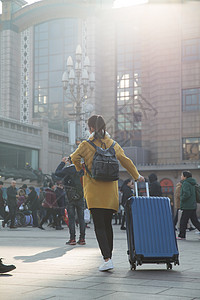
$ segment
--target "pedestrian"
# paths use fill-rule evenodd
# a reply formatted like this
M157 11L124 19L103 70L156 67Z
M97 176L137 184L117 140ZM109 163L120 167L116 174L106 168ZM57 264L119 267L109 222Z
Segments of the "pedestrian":
M152 173L148 176L149 180L149 192L150 196L161 197L162 197L162 192L160 184L157 179L157 175L153 173Z
M66 207L65 198L65 194L64 187L62 181L58 181L57 184L57 186L55 190L57 202L58 208L56 209L57 217L57 221L56 230L60 230L64 229L61 225L61 221L62 221L65 214L65 205Z
M21 189L25 192L24 193L26 200L28 196L27 193L27 184L23 184L19 189L20 191Z
M56 169L55 174L58 177L63 178L63 181L67 197L67 209L69 221L69 227L70 239L65 244L72 245L76 245L76 243L82 245L86 245L85 238L85 232L84 209L84 203L83 190L81 182L81 175L76 170L75 166L69 161L64 157L61 162ZM77 213L78 220L80 233L78 242L76 242L76 213ZM70 162L70 165L65 165Z
M42 225L48 220L51 215L53 216L54 224L56 228L57 222L56 214L57 204L56 195L55 190L56 186L52 181L51 183L50 181L49 186L45 191L45 199L42 205L45 209L46 210L46 214L42 219L38 227L39 228L43 230L45 229Z
M8 223L9 219L11 221L10 226L11 230L12 228L16 228L15 224L15 220L17 208L17 198L18 198L16 186L16 181L12 180L11 183L10 187L7 188L7 204L9 209L9 213L5 216L4 221L2 223L3 228L7 222Z
M134 185L132 179L128 178L130 179L126 179L123 183L121 187L122 197L122 203L123 209L124 207L125 208L127 201L130 197L134 195L133 191ZM125 222L125 209L124 209L124 213L122 219L121 230L126 230L126 227L124 226Z
M2 258L0 258L0 274L9 272L15 269L17 268L13 265L4 265L2 262Z
M23 189L26 195L27 185L28 184L24 184L18 189Z
M27 204L29 209L31 210L33 219L33 227L38 227L38 212L39 208L40 208L38 195L34 187L32 186L30 186L29 188L30 194L29 192L28 197L26 203Z
M39 196L39 213L38 211L39 219L39 223L45 215L45 210L42 205L43 201L44 203L45 197L45 190L44 192L43 187L40 187Z
M178 223L178 227L180 227L180 222L178 222L179 219L179 213L181 212L180 207L180 197L181 187L183 182L181 179L176 185L176 187L174 195L175 211L174 224L175 230L177 230L176 227L177 223ZM187 225L188 231L191 231L195 229L192 225L190 219L189 220Z
M119 204L118 197L118 181L101 181L93 179L90 174L92 169L93 158L96 151L94 147L87 141L83 141L76 150L75 152L70 155L72 161L79 172L85 165L89 171L85 171L83 179L84 196L87 202L87 205L91 212L93 219L95 232L98 243L104 260L102 265L99 267L99 271L104 271L113 269L112 255L113 247L113 236L112 221L113 213L117 213ZM106 125L102 116L93 115L88 120L88 125L90 133L89 140L99 147L109 148L114 143L106 131ZM145 180L138 172L132 161L125 155L123 150L118 143L115 143L114 148L116 157L124 168L135 178L133 179ZM85 164L81 164L83 160Z
M3 183L4 182L0 181L0 215L4 220L5 214L5 202L3 197L3 193L2 186L3 188Z
M181 187L183 182L181 179L176 185L174 196L175 211L174 224L175 230L176 228L176 227L178 220L178 216L180 208L180 197Z
M24 205L26 201L25 194L25 193L23 189L19 189L17 192L18 196L17 203L17 207L18 209Z
M182 214L180 222L180 232L177 238L177 239L181 240L185 239L188 220L190 219L193 225L200 231L200 223L197 218L196 211L197 205L196 198L196 194L195 190L196 180L192 177L192 173L189 171L183 171L181 175L182 184L181 188L180 197L180 207L182 211Z

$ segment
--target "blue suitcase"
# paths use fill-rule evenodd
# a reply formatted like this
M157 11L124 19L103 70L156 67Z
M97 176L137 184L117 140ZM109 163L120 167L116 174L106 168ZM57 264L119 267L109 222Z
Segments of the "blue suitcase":
M137 184L135 185L136 191L136 197L132 197L128 199L125 209L126 213L126 226L127 232L128 250L127 252L132 270L136 270L136 266L141 265L144 263L166 263L167 269L172 269L172 263L179 265L179 255L174 227L170 203L170 199L166 197L149 197L148 187L148 183L146 183L147 197L138 196L137 188Z

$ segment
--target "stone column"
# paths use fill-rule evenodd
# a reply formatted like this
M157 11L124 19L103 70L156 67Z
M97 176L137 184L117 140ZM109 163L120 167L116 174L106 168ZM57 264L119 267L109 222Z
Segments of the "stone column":
M41 135L41 148L39 154L39 166L42 170L43 173L48 173L48 139L49 141L48 135L49 137L48 130L48 119L42 118L44 119L33 119L33 125L39 126L42 130Z
M1 48L0 56L1 62L1 83L0 100L1 114L5 117L11 118L19 120L20 109L19 105L20 89L20 36L18 32L18 28L12 23L12 15L14 7L14 1L7 0L9 1L2 0L2 17L1 38L0 42Z

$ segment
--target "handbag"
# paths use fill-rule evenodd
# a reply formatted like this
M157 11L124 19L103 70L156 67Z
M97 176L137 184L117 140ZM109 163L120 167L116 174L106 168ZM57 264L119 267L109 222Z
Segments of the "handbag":
M7 212L9 212L9 208L7 204L5 207L5 212L9 213Z
M90 223L90 213L89 209L85 209L84 212L84 220L86 224L89 223Z
M77 201L82 199L83 198L83 194L82 190L80 190L75 187L69 186L65 186L67 197L69 200L70 201Z
M24 207L22 203L19 208L20 211L23 211L24 209Z

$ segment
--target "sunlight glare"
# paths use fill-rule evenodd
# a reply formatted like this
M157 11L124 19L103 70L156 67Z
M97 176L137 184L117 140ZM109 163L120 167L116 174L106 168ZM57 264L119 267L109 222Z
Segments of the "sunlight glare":
M32 4L36 2L43 1L41 0L26 0L27 4L26 5ZM0 14L2 14L2 3L0 3Z
M114 5L113 3L113 8L118 8L131 6L136 5L144 4L149 2L149 0L115 0Z

